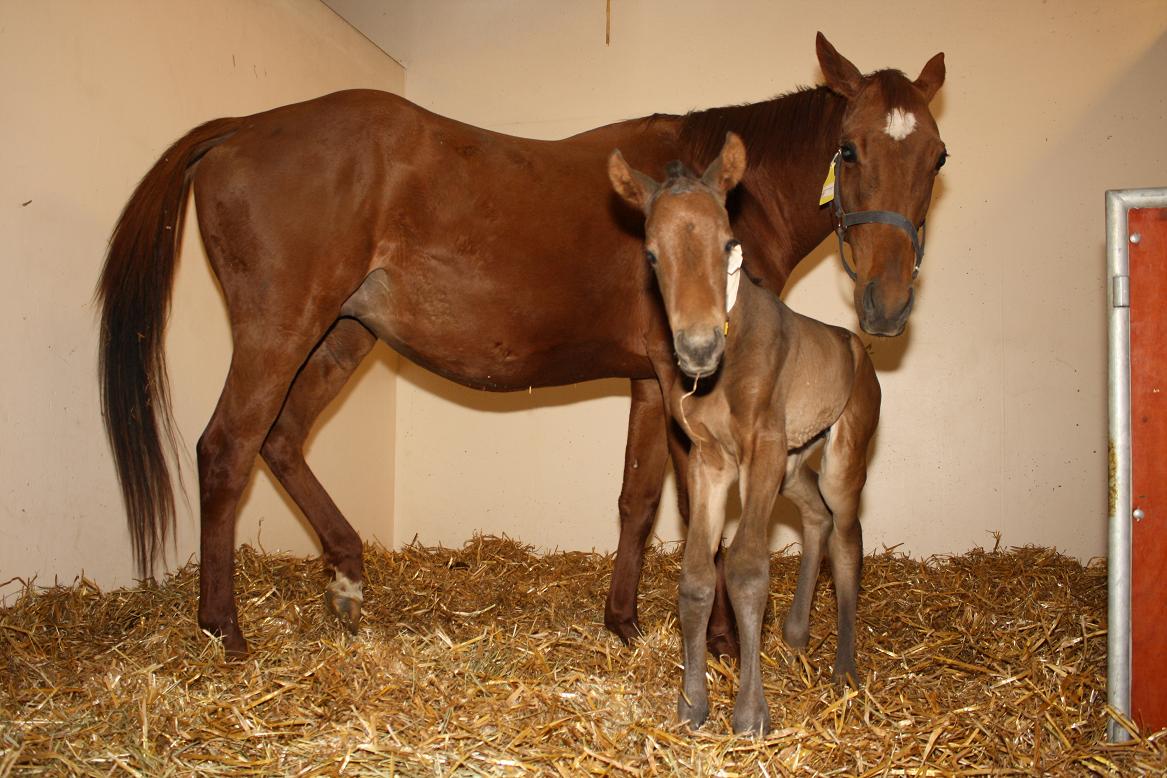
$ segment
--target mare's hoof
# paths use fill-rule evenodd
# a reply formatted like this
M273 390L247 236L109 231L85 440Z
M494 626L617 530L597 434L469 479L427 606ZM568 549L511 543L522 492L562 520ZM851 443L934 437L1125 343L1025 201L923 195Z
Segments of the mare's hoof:
M733 718L733 732L738 735L748 735L760 738L765 736L771 730L771 722L768 708L763 704L761 711L752 711L746 712L735 710Z
M628 619L621 619L605 613L605 625L607 629L618 637L625 646L630 647L634 641L640 638L642 634L636 618Z
M682 691L678 703L678 716L681 722L688 724L691 729L696 730L705 722L708 716L708 701L695 705L690 703Z
M247 642L233 619L229 621L227 627L216 626L200 617L198 623L201 630L205 633L220 640L223 647L226 658L232 661L246 659L249 651Z
M359 630L363 600L346 593L337 592L330 586L325 592L325 601L329 611L334 615L345 629L351 634L357 634Z
M707 637L707 645L710 654L716 657L727 656L735 661L740 659L740 647L736 635L730 634L712 634Z

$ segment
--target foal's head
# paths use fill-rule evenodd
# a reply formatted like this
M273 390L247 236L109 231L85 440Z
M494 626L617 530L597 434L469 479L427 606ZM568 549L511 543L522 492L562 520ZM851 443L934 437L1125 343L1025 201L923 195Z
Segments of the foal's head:
M897 335L903 330L914 300L912 285L922 256L923 236L916 232L922 228L931 198L934 177L946 160L946 149L928 105L943 83L945 75L943 54L934 55L914 81L895 70L884 70L865 76L819 33L816 51L829 88L848 100L842 123L838 154L834 168L838 175L833 208L843 236L852 249L855 281L854 302L863 330L876 335ZM917 236L919 251L912 242Z
M730 257L736 247L725 206L726 194L737 185L746 167L745 147L738 136L730 132L718 157L699 178L679 163L672 163L663 184L630 167L617 149L609 158L609 176L617 193L646 214L645 254L656 275L674 337L674 345L681 370L690 376L715 372L724 350L727 313L727 275Z

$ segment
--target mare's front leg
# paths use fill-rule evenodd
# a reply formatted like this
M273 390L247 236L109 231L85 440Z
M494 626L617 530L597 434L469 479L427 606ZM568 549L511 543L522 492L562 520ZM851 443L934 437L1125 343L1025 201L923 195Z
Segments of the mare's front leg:
M769 522L785 469L786 450L784 438L762 431L742 459L740 489L743 511L737 532L726 556L726 582L737 620L741 651L740 684L733 715L733 732L765 735L769 730L771 721L763 690L760 661L761 631L770 585Z
M641 634L638 619L637 599L646 543L653 526L661 494L668 456L665 439L666 419L661 390L657 379L631 381L631 403L622 488L619 500L620 534L605 611L605 625L627 645Z
M693 513L687 535L679 587L679 612L684 648L683 686L678 705L678 717L695 729L706 720L708 713L708 692L705 674L706 662L706 632L716 590L717 578L714 556L720 545L725 518L726 497L735 475L734 464L719 447L712 444L702 447L694 447L689 479Z
M342 514L309 467L303 455L304 442L318 416L340 391L375 343L374 335L355 319L341 318L314 351L296 377L285 404L262 446L261 453L274 474L314 528L321 542L323 557L334 577L325 590L325 604L347 630L355 633L359 626L363 597L362 543L359 536Z

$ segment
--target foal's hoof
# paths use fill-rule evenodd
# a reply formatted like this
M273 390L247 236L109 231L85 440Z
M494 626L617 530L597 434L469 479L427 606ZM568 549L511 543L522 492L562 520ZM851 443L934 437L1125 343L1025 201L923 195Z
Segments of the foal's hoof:
M861 687L859 674L855 664L852 660L851 662L837 662L833 670L832 675L833 682L837 685L844 688L848 686L858 690Z
M338 573L336 579L326 587L324 595L326 605L331 613L335 616L346 630L352 634L357 634L360 624L361 613L363 602L363 585L359 582L353 582Z
M681 722L688 724L691 729L696 730L705 722L708 716L708 704L707 700L697 704L690 703L682 692L679 698L678 705L678 717Z
M740 659L740 647L736 635L732 634L711 634L707 636L707 644L710 654L716 657L727 656L735 661Z
M767 707L763 705L760 711L740 711L735 709L733 720L733 732L738 735L749 735L760 738L765 736L770 731L771 723L769 712Z

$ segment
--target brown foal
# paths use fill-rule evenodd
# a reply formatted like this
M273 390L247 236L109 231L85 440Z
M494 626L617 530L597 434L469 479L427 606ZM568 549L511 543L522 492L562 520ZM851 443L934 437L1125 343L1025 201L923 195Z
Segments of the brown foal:
M655 349L651 357L671 416L692 441L689 469L690 520L679 589L679 610L684 642L684 677L678 715L695 728L707 719L706 632L716 585L714 556L720 546L729 489L738 480L743 515L725 560L727 589L736 615L741 652L740 685L733 716L734 732L764 734L771 726L760 674L760 635L769 588L769 521L779 491L802 511L803 554L796 594L784 626L784 638L793 648L804 649L808 642L810 608L823 552L829 553L838 606L838 636L834 675L838 680L857 679L854 652L855 613L862 557L858 506L867 471L867 450L879 416L880 390L874 369L860 340L853 333L795 314L772 293L740 277L740 245L735 239L725 207L726 194L739 183L746 165L745 145L731 132L717 158L699 179L676 164L663 184L629 167L618 150L609 159L609 174L616 192L646 215L646 256L655 273L673 336L674 355L668 347ZM821 447L821 472L817 476L806 460ZM688 392L677 368L695 381Z

